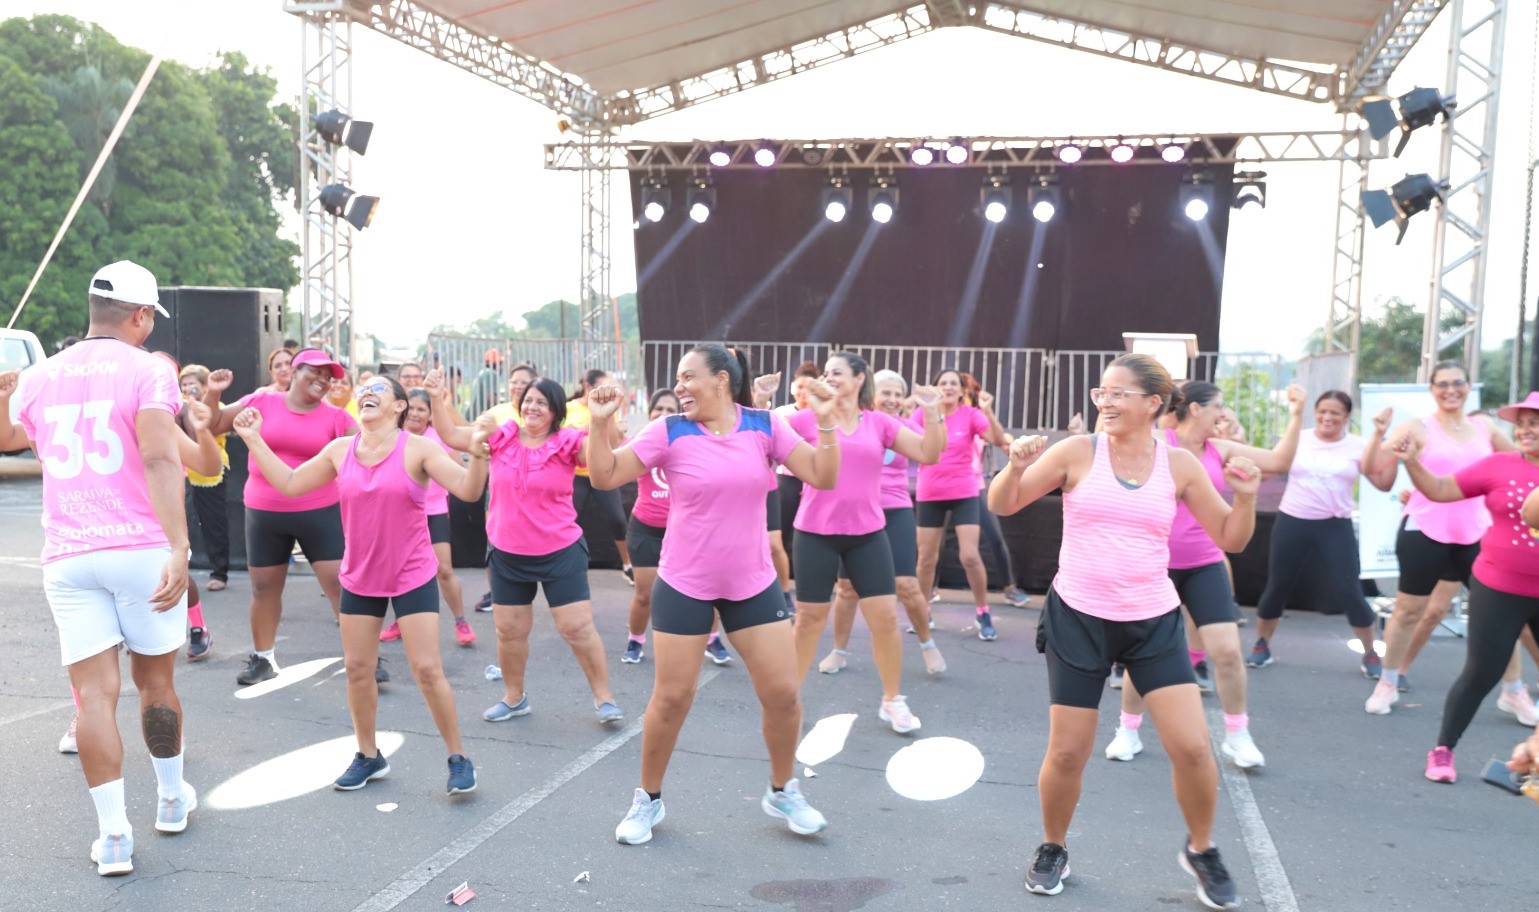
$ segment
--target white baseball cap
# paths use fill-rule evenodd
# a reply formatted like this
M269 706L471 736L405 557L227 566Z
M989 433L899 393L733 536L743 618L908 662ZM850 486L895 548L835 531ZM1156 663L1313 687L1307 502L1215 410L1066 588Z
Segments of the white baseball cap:
M131 261L121 260L103 267L96 272L91 283L90 293L127 304L139 306L153 306L161 316L170 317L169 312L159 303L157 282L149 270Z

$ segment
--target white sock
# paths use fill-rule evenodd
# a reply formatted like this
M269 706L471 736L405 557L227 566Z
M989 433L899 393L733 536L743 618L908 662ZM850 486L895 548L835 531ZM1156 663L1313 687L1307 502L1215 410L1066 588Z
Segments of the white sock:
M1386 669L1381 670L1380 681L1389 685L1397 685L1399 678L1399 671L1396 669Z
M166 758L151 757L157 779L159 798L180 798L183 792L183 755L179 754L172 757Z
M131 828L126 816L124 792L124 780L120 778L88 790L98 815L99 835L103 836L125 834L131 834Z
M257 656L265 659L273 666L274 670L277 670L277 664L275 658L275 648L270 648L265 650L256 650L255 653Z
M1504 683L1504 691L1509 694L1513 694L1522 693L1525 689L1523 680L1519 679L1514 681Z

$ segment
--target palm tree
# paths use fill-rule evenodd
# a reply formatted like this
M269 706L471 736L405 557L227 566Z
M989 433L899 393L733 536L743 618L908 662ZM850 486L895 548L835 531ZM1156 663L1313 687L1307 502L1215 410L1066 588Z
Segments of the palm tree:
M51 78L45 81L45 91L56 100L61 118L76 145L84 153L81 162L81 179L88 174L133 91L133 82L127 78L105 79L94 64L78 67L69 79ZM112 194L115 187L116 165L113 158L108 158L92 189L89 197L105 216L110 216Z

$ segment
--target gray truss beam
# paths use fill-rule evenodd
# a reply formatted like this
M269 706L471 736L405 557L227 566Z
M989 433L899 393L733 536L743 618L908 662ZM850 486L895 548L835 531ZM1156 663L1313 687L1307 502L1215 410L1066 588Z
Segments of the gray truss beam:
M1349 378L1352 384L1356 384L1361 324L1361 307L1364 246L1366 233L1365 216L1360 204L1361 193L1368 189L1368 159L1343 159L1340 164L1336 205L1336 221L1331 302L1325 326L1325 353L1345 352L1350 354Z
M1387 10L1361 47L1345 74L1341 95L1343 109L1350 109L1364 96L1382 94L1391 75L1430 26L1440 11L1448 4L1449 0L1395 0L1394 4Z

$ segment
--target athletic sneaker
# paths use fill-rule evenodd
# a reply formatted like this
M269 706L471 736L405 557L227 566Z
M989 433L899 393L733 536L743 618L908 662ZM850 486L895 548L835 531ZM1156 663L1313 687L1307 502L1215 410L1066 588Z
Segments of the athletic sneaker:
M992 622L991 613L987 611L977 615L978 635L979 639L985 641L994 641L998 635Z
M1405 693L1409 691L1409 677L1403 673L1398 677L1397 688L1398 692Z
M131 831L123 834L100 836L93 842L90 852L90 859L97 864L98 874L102 876L117 876L132 873L133 836Z
M397 621L392 621L382 629L379 638L380 642L393 642L401 639L401 632Z
M705 656L711 659L717 666L731 664L733 658L724 645L720 637L713 637L707 641L704 651Z
M1029 606L1030 596L1024 590L1014 585L1010 585L1005 588L1003 596L1006 603L1012 607L1019 608L1025 608Z
M1456 782L1457 774L1454 763L1454 752L1449 748L1438 746L1428 753L1426 769L1424 775L1428 780L1452 784Z
M1178 857L1179 866L1196 879L1198 898L1208 907L1214 909L1236 909L1239 903L1234 884L1227 871L1215 845L1200 853L1192 852L1187 843Z
M652 837L652 828L665 819L665 808L662 798L653 800L645 790L637 788L634 793L631 809L616 828L615 835L620 844L637 845L648 842Z
M783 597L786 607L787 617L794 619L796 612L796 604L794 591L783 591Z
M644 657L644 642L628 638L626 647L621 659L622 663L631 664L639 664Z
M157 819L155 825L156 830L163 833L179 833L185 831L190 813L198 807L196 790L183 780L182 785L182 794L176 798L159 798L157 804Z
M1365 703L1364 709L1368 714L1383 715L1389 714L1393 705L1398 702L1399 698L1396 685L1390 683L1382 678L1380 678L1372 693Z
M237 683L244 686L255 684L275 678L278 673L271 662L266 658L253 653L248 659L247 667L236 676Z
M944 673L947 669L946 663L932 639L929 643L921 646L921 653L925 663L927 674L936 675Z
M847 666L847 650L835 648L819 664L818 669L821 674L836 674Z
M473 763L468 758L461 754L453 754L448 759L449 773L446 790L447 794L452 795L473 792L477 786L477 777Z
M940 600L940 596L938 587L932 589L929 600L929 604L937 604Z
M383 656L378 656L376 666L375 677L376 685L390 682L390 675L385 665L385 661Z
M596 706L595 711L599 721L604 724L619 722L625 718L623 712L614 701L606 701Z
M635 579L633 567L630 564L622 567L621 573L628 584L634 587L635 583Z
M212 638L210 633L203 627L193 627L189 632L187 657L189 661L199 661L207 658L211 646Z
M1367 653L1360 664L1360 669L1364 676L1372 680L1379 680L1382 673L1382 661L1376 653Z
M1136 755L1142 751L1143 747L1139 733L1136 729L1119 726L1116 731L1114 737L1105 750L1105 755L1108 760L1127 762L1132 761Z
M359 790L370 781L386 776L391 771L388 762L382 753L377 752L375 757L369 758L359 752L355 752L355 757L349 767L334 783L334 790Z
M1111 688L1120 690L1123 686L1125 667L1120 663L1113 662L1110 675L1108 679L1108 683Z
M470 647L475 643L477 638L475 633L467 619L460 618L455 620L455 629L457 641L461 647Z
M490 612L493 610L492 601L492 594L488 590L478 601L475 606L475 611L480 612Z
M900 734L907 734L922 729L921 721L911 713L907 705L905 696L897 695L892 701L884 701L880 704L878 716L881 721L889 723L894 731Z
M911 634L916 634L917 632L916 628L910 623L906 628L906 633ZM936 625L932 615L928 623L928 628L932 631L936 629Z
M78 754L77 726L78 722L78 713L72 720L66 732L61 738L58 744L58 749L61 754Z
M1067 850L1056 843L1044 842L1037 849L1025 879L1025 886L1028 891L1042 895L1057 895L1070 875Z
M799 835L812 835L826 828L827 822L823 815L810 805L800 791L798 780L793 778L787 782L781 791L777 792L768 787L761 801L761 808L770 816L786 820L791 831Z
M1246 664L1250 667L1257 668L1265 667L1273 662L1274 658L1265 639L1258 639L1246 660Z
M1498 698L1496 705L1499 710L1513 715L1520 724L1529 727L1539 726L1539 710L1525 688L1516 692L1508 692L1504 689Z
M1197 685L1201 693L1207 694L1214 692L1214 685L1212 676L1206 660L1201 660L1194 665L1193 669Z
M494 722L501 722L515 717L528 715L531 711L527 694L523 694L516 704L510 706L505 700L500 700L483 712L482 717L485 721Z
M1247 728L1241 730L1227 734L1221 746L1222 751L1241 769L1250 769L1265 766L1264 755L1260 752Z

